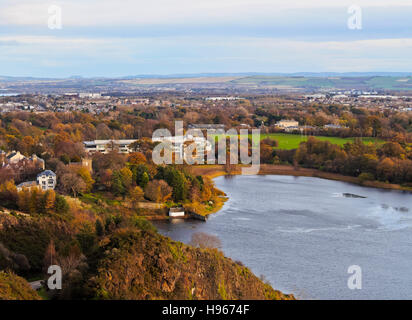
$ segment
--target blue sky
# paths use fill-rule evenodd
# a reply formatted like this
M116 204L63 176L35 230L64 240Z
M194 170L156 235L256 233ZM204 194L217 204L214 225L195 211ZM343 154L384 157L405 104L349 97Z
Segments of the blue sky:
M332 0L190 0L78 0L56 1L28 0L2 0L0 4L0 75L50 77L68 77L73 75L106 77L147 74L266 72L346 72L389 71L412 72L412 0L362 0L356 1ZM348 9L354 3L362 9L362 30L351 30L347 27ZM48 7L55 4L62 8L62 30L50 30L47 23L49 16Z

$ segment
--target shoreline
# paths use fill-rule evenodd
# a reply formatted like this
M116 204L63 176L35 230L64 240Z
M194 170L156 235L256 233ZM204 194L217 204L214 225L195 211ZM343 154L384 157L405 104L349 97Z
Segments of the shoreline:
M344 182L366 187L390 190L395 190L412 193L412 188L404 187L398 184L393 184L377 181L366 181L362 182L356 177L321 171L316 169L297 167L289 165L283 165L261 164L259 173L256 175L283 175L299 177L311 177ZM198 165L192 167L192 173L199 175L205 176L213 180L215 178L228 175L241 175L241 171L239 169L229 174L224 169L224 165ZM218 203L218 205L208 212L199 213L198 215L203 216L207 220L208 216L220 211L223 207L228 198L224 192L220 190L225 196L221 196L222 201ZM151 221L165 221L175 219L168 216L153 215L155 216L146 216L147 219ZM193 219L193 216L188 215L184 217L180 217L180 219Z
M324 179L340 181L354 184L366 187L404 191L412 193L412 188L404 187L398 184L392 184L374 180L375 181L366 181L362 182L356 177L321 171L316 169L297 167L286 165L280 165L262 164L258 175L283 175L296 176L315 177ZM193 172L200 175L204 175L212 179L220 176L229 175L225 170L223 165L201 165L194 167ZM240 169L230 174L231 175L241 175Z

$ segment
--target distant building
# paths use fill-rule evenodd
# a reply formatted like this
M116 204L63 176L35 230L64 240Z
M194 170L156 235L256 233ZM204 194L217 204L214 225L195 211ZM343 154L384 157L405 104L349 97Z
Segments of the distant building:
M198 129L202 130L213 129L217 130L222 129L224 130L225 129L225 125L223 124L189 124L188 127L188 129Z
M37 175L37 183L41 188L43 190L54 190L56 186L57 182L57 178L56 174L52 171L50 170L46 170Z
M328 124L324 125L324 128L327 129L341 129L342 127L342 126L334 124Z
M32 191L34 189L40 189L40 185L37 184L37 181L29 181L21 183L16 186L18 192L20 192L24 190L25 189L29 190L27 191Z
M24 159L26 159L27 158L18 151L13 151L7 155L6 158L9 164L14 164Z
M292 120L281 120L276 123L275 126L278 127L286 129L286 128L299 127L299 125L298 121Z
M181 217L185 216L185 213L184 208L180 207L176 207L174 208L170 208L169 211L169 216L172 217Z
M86 98L97 99L102 97L100 93L79 93L79 98Z
M190 144L195 144L196 154L200 160L205 154L205 152L208 152L212 150L212 144L208 140L203 137L195 137L191 135L181 136L159 137L155 137L151 140L154 142L171 142L172 151L176 154L178 154L180 158L184 158L186 149Z
M96 152L107 153L110 151L116 150L120 153L129 153L133 151L130 147L131 144L137 141L137 139L130 139L126 140L103 140L83 141L86 153L94 153Z
M209 97L204 99L207 101L229 101L238 100L242 100L244 99L239 97L235 97L229 96L231 97Z
M13 151L7 154L5 154L2 150L0 153L0 159L2 159L4 163L4 164L17 165L23 165L28 162L32 162L35 166L44 170L45 166L45 164L44 160L40 158L36 155L34 154L30 157L28 158L26 157L18 151Z
M69 167L76 169L76 168L80 168L84 167L85 168L91 173L93 172L92 165L92 159L86 158L85 158L80 161L82 162L71 162L69 165Z
M33 154L30 158L27 159L30 161L31 161L36 164L43 170L45 169L45 161L37 156L38 155Z

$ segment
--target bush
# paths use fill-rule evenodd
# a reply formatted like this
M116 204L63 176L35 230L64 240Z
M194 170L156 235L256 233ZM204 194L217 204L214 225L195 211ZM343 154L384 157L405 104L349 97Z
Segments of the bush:
M375 178L373 174L369 173L368 173L364 172L366 173L361 173L358 177L359 181L362 183L366 181L371 181L375 180Z

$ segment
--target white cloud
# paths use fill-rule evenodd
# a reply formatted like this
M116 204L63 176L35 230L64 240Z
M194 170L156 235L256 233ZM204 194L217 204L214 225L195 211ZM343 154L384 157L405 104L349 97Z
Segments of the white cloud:
M353 4L353 0L328 1L324 0L219 0L91 0L62 0L53 2L41 0L3 0L0 6L0 23L11 25L47 25L48 15L48 7L52 4L60 5L63 10L63 23L67 26L122 26L126 25L137 26L158 24L162 25L195 23L206 24L237 22L241 23L252 19L256 21L263 19L278 19L283 17L283 10L303 11L330 8L342 8L346 14L346 9ZM363 8L372 7L392 7L412 6L412 1L404 0L359 0L355 3Z

